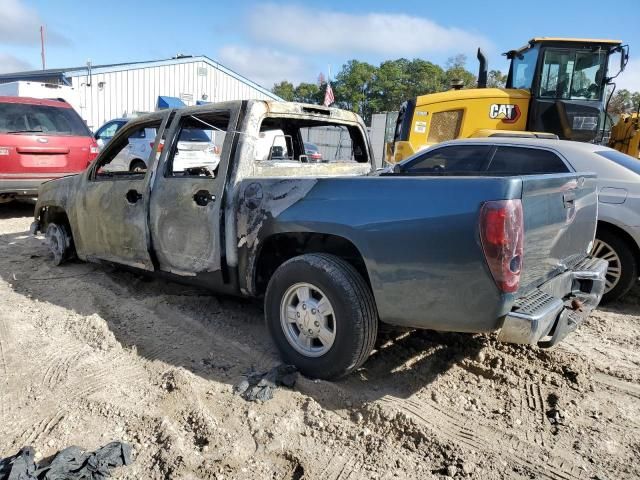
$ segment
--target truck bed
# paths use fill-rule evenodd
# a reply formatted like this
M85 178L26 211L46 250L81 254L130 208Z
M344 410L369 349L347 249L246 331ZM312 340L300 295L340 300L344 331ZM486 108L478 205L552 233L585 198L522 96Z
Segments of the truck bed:
M557 174L526 177L437 177L375 176L340 178L246 178L243 185L261 184L267 198L279 198L283 182L295 184L298 192L306 192L289 205L271 213L261 227L261 235L302 231L341 235L358 248L364 259L381 320L391 324L448 331L481 332L499 329L501 319L511 310L516 299L576 264L586 256L595 232L597 202L594 175ZM484 201L521 199L524 216L524 258L520 286L517 292L505 294L497 289L484 256L479 234L479 213Z

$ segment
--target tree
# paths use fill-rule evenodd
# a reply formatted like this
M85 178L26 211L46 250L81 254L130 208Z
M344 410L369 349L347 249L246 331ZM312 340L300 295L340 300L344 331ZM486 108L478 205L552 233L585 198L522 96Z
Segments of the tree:
M608 113L615 115L619 115L625 113L630 113L634 111L637 111L640 104L640 92L631 92L625 89L622 89L617 91L611 99L609 103Z
M360 114L364 118L368 120L371 114L370 95L372 91L371 88L377 72L377 68L365 62L361 62L357 60L351 60L344 65L336 76L334 90L337 105Z
M488 74L488 78L487 85L488 87L497 88L503 88L506 86L507 76L498 70L491 70Z
M465 54L460 54L449 58L446 64L445 79L445 84L443 89L447 89L451 87L452 84L455 80L462 81L463 88L474 88L477 84L477 79L475 75L467 70L465 67L467 59Z
M295 97L295 90L294 85L290 82L285 80L273 85L272 92L280 97L286 101L293 101Z
M324 91L321 92L320 86L314 83L300 83L295 89L295 93L294 95L295 101L306 103L318 104L322 102L324 93Z
M420 59L409 60L405 58L384 61L378 67L354 59L344 64L332 83L335 97L335 105L359 113L368 123L373 113L397 110L404 101L418 96L450 89L453 80L461 80L464 87L474 87L476 83L476 76L465 69L466 59L465 55L458 55L449 59L445 69L428 61ZM322 104L326 88L326 81L323 75L319 75L317 83L301 83L297 87L286 81L274 85L272 91L284 99L309 103ZM498 71L491 71L488 81L504 82L504 76Z

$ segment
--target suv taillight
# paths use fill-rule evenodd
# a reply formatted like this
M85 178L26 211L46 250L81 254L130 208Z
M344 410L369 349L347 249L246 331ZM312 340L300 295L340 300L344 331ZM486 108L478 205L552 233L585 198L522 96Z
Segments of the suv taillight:
M523 259L524 232L522 202L518 199L490 201L483 204L480 213L480 235L483 251L488 265L495 282L499 289L505 293L511 293L518 290Z
M87 163L89 165L98 155L100 150L98 144L94 142L90 144L89 151L89 155Z

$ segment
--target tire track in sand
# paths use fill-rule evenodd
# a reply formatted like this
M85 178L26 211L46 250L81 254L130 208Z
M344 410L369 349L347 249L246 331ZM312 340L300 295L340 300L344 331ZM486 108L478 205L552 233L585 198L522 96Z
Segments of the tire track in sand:
M493 454L499 458L505 458L510 462L533 474L536 478L550 480L578 480L584 477L584 472L567 460L557 455L553 452L549 452L549 460L545 462L529 458L527 454L532 451L536 451L535 446L506 432L476 423L472 419L461 416L457 412L447 409L428 401L406 400L390 396L386 396L380 399L381 403L397 408L433 432L436 436L448 441L474 450L480 453L487 452Z

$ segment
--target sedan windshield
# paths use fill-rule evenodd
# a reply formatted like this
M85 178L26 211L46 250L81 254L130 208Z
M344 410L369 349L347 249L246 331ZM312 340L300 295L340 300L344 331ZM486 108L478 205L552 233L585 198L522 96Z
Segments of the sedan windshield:
M612 161L628 169L637 174L640 174L640 161L636 159L629 155L620 152L615 150L603 150L595 152L599 155Z

